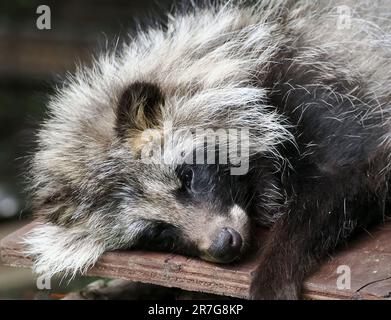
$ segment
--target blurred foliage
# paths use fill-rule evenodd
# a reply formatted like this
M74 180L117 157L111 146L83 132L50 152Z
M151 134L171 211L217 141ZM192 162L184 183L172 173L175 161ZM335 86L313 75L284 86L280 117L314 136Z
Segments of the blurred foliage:
M0 18L4 21L14 21L29 20L33 18L30 12L35 12L35 8L40 5L40 1L32 0L4 0L0 2Z
M51 90L43 84L29 82L25 83L17 81L2 82L0 84L0 188L2 193L17 200L19 204L16 214L25 207L24 202L25 197L23 192L25 182L23 177L28 155L33 145L33 139L34 133L43 114L46 98L46 94Z

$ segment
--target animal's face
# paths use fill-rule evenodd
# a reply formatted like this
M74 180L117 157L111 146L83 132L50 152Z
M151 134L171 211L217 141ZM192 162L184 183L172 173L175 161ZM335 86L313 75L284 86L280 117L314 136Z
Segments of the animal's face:
M249 225L248 218L242 206L245 202L243 190L235 189L233 179L217 166L197 165L182 165L175 168L157 165L143 165L137 173L137 196L130 194L123 198L121 218L123 225L129 224L130 238L129 244L134 247L177 252L189 255L195 255L207 260L218 262L229 262L240 256L243 252L249 239ZM131 226L137 226L137 235L135 236Z

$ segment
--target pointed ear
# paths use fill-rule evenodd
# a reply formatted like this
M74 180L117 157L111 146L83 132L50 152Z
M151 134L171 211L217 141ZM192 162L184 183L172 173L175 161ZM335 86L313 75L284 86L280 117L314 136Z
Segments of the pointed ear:
M161 118L161 106L164 102L164 98L160 89L157 85L146 82L135 82L126 88L119 99L116 117L116 129L118 136L122 138L129 134L131 130L142 131L158 126Z
M34 272L49 277L59 274L66 276L74 276L79 273L82 274L92 267L105 250L105 244L83 230L75 228L71 230L68 228L62 227L49 223L42 223L37 226L28 233L23 240L25 248L24 252L33 259L34 264L33 267Z

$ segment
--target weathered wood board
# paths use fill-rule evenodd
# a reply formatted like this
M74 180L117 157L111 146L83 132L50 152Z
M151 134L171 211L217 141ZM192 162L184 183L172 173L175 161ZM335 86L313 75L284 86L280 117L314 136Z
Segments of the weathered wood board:
M119 278L147 283L151 283L168 287L177 287L182 289L242 298L248 298L250 285L252 281L258 258L255 254L239 263L228 265L218 265L177 255L160 253L135 251L115 251L104 254L93 269L89 270L88 275ZM307 279L304 285L304 298L319 299L391 299L391 223L387 222L360 236L325 262L318 271ZM37 226L37 222L33 222L24 227L5 238L0 242L1 259L4 264L19 267L28 267L32 264L31 260L23 255L20 240L28 231ZM337 286L337 280L340 275L337 271L339 266L348 266L351 271L351 284L350 289L339 290Z

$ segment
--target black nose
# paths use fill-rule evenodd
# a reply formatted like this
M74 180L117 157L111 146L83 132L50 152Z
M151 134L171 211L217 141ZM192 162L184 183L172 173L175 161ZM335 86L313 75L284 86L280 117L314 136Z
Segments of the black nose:
M224 263L230 262L239 256L242 246L242 238L238 232L231 228L223 228L218 234L210 247L209 246L208 252L213 258L220 262L226 262Z

